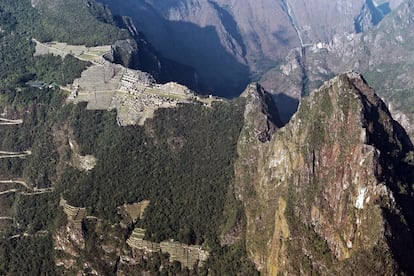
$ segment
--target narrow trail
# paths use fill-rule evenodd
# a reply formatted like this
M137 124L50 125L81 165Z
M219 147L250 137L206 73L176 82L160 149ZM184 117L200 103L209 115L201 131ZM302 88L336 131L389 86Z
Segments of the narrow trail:
M0 151L0 159L9 158L24 158L27 156L32 154L33 153L29 150L25 150L27 151L14 152L8 151ZM0 118L0 125L18 125L23 123L23 120L21 119L9 119L1 117ZM4 115L3 113L2 116Z
M15 193L20 192L21 195L30 196L38 195L48 193L50 193L54 191L54 188L46 188L33 190L32 192L22 192L18 189L14 188L15 189L11 189L4 191L0 192L0 195L5 195L11 193Z
M16 188L5 191L0 192L0 195L11 193L20 192L20 194L30 196L53 192L54 188L53 187L45 188L41 188L33 187L32 189L32 186L23 181L9 179L11 180L0 180L0 184L18 184L22 186L28 190L27 192L24 192Z
M21 192L22 195L32 196L37 195L48 193L50 193L54 191L54 188L53 187L49 188L37 188L35 187L32 192Z
M18 184L20 187L10 189L0 192L0 196L6 195L14 193L18 193L22 195L29 196L39 195L41 194L53 192L55 188L41 188L33 187L25 182L21 178L16 179L12 179L0 180L0 187L2 184L5 188L9 188L5 185ZM0 159L13 158L25 158L33 153L29 150L17 152L5 151L0 151ZM0 117L0 126L5 126L18 125L23 124L23 119L16 119L16 120ZM32 236L26 232L24 233L15 235L8 237L9 240L18 238L23 237ZM9 220L14 222L15 218L8 216L0 216L0 220ZM35 234L44 234L42 231ZM6 116L3 112L0 116Z
M18 152L0 151L0 159L9 158L24 158L32 154L33 153L29 150L26 151Z
M21 119L15 119L17 120L2 118L0 116L0 125L19 125L23 123L23 120Z
M0 184L19 184L31 192L23 192L19 189L15 188L0 192L0 195L4 195L6 194L19 192L23 195L27 195L29 196L52 192L54 191L54 188L41 188L33 187L25 182L20 180L7 179L9 180L0 180ZM29 150L17 152L4 151L0 151L0 159L11 158L25 158L33 153ZM3 124L20 124L24 122L21 120L11 120L3 118L0 118L0 125ZM1 122L6 122L2 124Z
M100 220L98 217L94 216L85 216L86 219L89 219Z
M11 193L15 193L19 191L18 189L11 189L6 191L0 192L0 195L3 195Z
M17 234L9 237L8 240L9 240L22 237L27 237L40 236L44 236L48 234L49 232L46 230L41 230L33 234L29 234L28 232L25 232L21 234Z

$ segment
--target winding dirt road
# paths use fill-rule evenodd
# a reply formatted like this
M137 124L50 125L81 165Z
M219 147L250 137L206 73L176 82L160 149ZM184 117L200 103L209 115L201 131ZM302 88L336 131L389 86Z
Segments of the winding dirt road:
M31 188L26 182L17 180L9 179L11 180L0 180L0 184L15 184L13 183L19 184L30 190Z

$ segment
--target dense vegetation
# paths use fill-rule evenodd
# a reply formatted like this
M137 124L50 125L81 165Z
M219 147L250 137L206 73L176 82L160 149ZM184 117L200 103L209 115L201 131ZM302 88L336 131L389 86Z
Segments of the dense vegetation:
M0 2L0 28L4 31L0 31L0 39L1 43L0 50L0 86L0 90L12 90L30 80L35 79L41 80L50 83L55 82L59 84L66 84L72 82L76 77L80 76L81 71L87 66L86 62L79 61L71 56L67 56L63 61L60 57L48 56L33 58L34 48L34 42L31 41L32 38L40 38L45 35L45 31L42 27L41 20L45 20L45 16L39 14L37 10L33 9L29 1L18 1L6 0ZM54 40L58 39L58 33L55 33L56 37L50 38ZM61 32L65 33L68 31L62 29ZM52 23L47 26L52 26Z
M0 104L1 111L7 109L7 114L12 114L17 118L23 118L24 123L17 126L2 126L0 133L1 150L23 151L28 149L32 149L33 154L25 159L16 158L0 160L0 179L23 179L29 184L40 188L51 185L51 180L55 174L55 167L56 151L51 132L51 126L60 118L60 111L63 101L63 95L56 90L52 89L41 90L29 87L25 87L18 91L14 90L2 93ZM1 224L0 231L2 237L8 237L0 239L0 274L38 275L45 274L54 275L53 247L52 232L65 222L65 217L58 207L59 197L57 193L51 192L34 196L17 193L5 195L1 195L0 200L2 215L13 218L12 224ZM18 189L27 192L22 186Z
M64 100L64 95L56 89L45 89L41 90L30 87L24 87L17 91L15 90L7 91L2 93L3 97L0 103L0 110L6 109L9 114L14 114L14 117L23 119L23 124L15 126L1 126L0 139L1 150L18 151L16 152L32 149L32 155L24 160L20 159L0 159L0 174L4 177L19 177L23 176L30 181L31 184L40 188L50 186L55 173L55 168L58 157L53 139L52 128L55 123L64 119L65 115L64 111L69 109L68 107L62 108Z
M0 239L0 275L56 275L53 257L53 241L51 235L38 236L34 236L9 240L4 240Z
M84 44L90 46L113 44L116 40L128 38L129 36L127 31L115 27L112 17L109 11L104 8L103 5L99 4L94 1L79 0L63 1L47 0L42 2L37 6L42 16L41 25L43 29L39 38L44 41L49 41L53 40L62 41L72 44Z
M170 238L191 244L201 244L206 240L213 241L218 231L225 202L227 188L233 181L233 162L235 158L235 148L242 123L243 105L241 101L232 103L219 103L210 108L199 105L184 105L180 108L159 110L155 119L143 127L127 127L121 128L117 126L114 113L92 112L79 108L73 118L73 126L77 140L82 147L83 153L92 154L98 158L97 166L90 174L84 174L73 170L67 172L62 182L65 192L65 197L76 206L87 206L94 214L112 221L116 216L116 207L124 203L129 203L149 199L151 202L141 226L148 229L149 237L156 242Z
M57 206L61 192L73 205L89 207L90 212L111 223L117 222L116 207L124 203L150 199L151 203L140 226L148 229L150 239L159 241L171 238L190 244L207 242L212 251L212 257L199 273L216 272L255 271L247 258L243 242L223 249L218 242L221 226L235 207L232 203L232 196L226 193L233 180L233 162L236 157L235 149L242 122L244 104L241 99L228 103L217 103L211 108L195 105L184 105L179 108L159 110L155 118L144 127L119 127L116 123L115 112L87 111L84 105L62 107L63 95L54 89L41 90L28 87L21 91L7 94L3 98L3 105L13 106L17 115L21 106L30 111L24 113L24 125L5 127L1 133L3 146L9 146L14 150L32 149L33 154L29 158L11 163L0 171L4 177L10 170L15 172L12 178L23 175L33 185L40 187L50 186L55 175L58 155L52 133L55 126L70 121L83 154L94 154L98 159L98 164L92 172L86 174L69 167L56 187L58 191L34 197L24 196L12 197L6 205L21 227L9 229L10 234L26 232L33 236L3 241L2 247L7 261L7 271L14 271L14 264L31 254L35 247L51 245L43 233L52 233L66 220ZM38 259L36 268L42 271L52 271L52 267L41 261L44 255L36 253L31 258ZM190 272L172 264L165 266L164 273L175 271L186 276ZM20 242L29 246L17 256L7 248L21 249ZM150 263L141 268L145 270L154 265ZM88 256L96 251L91 250L84 253ZM13 212L11 205L17 206Z
M5 0L0 2L0 27L3 31L0 32L0 61L0 88L4 88L19 81L19 78L27 72L27 67L32 64L34 48L30 39L37 33L38 17L36 13L30 6L30 1L21 1Z
M67 55L63 58L49 54L35 58L33 66L30 70L34 73L31 79L37 79L47 83L57 83L63 85L65 85L73 82L73 80L81 76L81 74L90 63L83 61L77 59L71 55Z
M259 275L259 272L255 268L253 264L249 259L246 252L245 237L244 237L231 246L227 245L223 247L218 247L212 250L210 258L206 262L201 269L198 270L199 274L204 275L247 275L252 276Z

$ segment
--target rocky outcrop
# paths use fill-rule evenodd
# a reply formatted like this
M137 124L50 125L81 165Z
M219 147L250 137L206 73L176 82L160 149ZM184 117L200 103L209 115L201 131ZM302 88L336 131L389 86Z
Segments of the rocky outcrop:
M245 120L253 125L245 127L253 128L258 140L263 143L269 141L277 128L281 127L282 125L278 112L271 95L262 87L257 83L251 83L247 88L242 94L241 96L247 99L245 115L246 118L253 116L255 118L252 120Z
M69 205L65 199L61 198L60 205L67 217L67 223L56 230L53 236L54 242L54 249L56 254L55 261L56 266L62 271L77 274L100 275L117 270L118 260L122 257L127 258L131 258L132 265L136 265L139 262L134 262L131 250L124 248L126 237L125 238L126 231L118 224L108 225L102 220L93 216L86 216L86 208L82 208Z
M138 67L135 63L136 56L138 52L138 46L135 41L131 39L126 39L128 40L124 40L116 41L112 47L112 56L107 56L107 59L112 62L115 63L123 65L125 67L129 68Z
M259 141L256 133L252 127L255 116L245 116L246 122L240 137L238 147L239 159L236 165L236 193L245 205L247 220L247 250L257 267L265 274L274 275L278 273L309 274L313 272L326 274L369 273L381 273L413 272L413 258L409 253L414 249L413 236L413 193L414 167L405 161L413 147L405 131L394 121L385 105L359 74L351 72L334 78L300 104L299 110L285 127L276 131L269 143L263 144Z
M354 22L355 26L355 30L357 33L366 31L376 25L391 11L388 3L385 3L380 6L376 5L375 1L370 0L366 0L363 6L360 14L355 18Z

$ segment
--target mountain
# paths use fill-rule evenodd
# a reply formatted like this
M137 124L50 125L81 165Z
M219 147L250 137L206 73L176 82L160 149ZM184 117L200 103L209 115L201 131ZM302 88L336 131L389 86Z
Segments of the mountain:
M142 0L125 1L109 0L99 0L108 5L115 15L128 15L157 49L165 56L173 60L184 62L197 70L204 92L229 97L239 95L250 80L257 80L272 67L281 62L291 49L303 45L330 41L335 34L352 33L370 28L386 15L379 12L371 0L334 1L322 0L305 1L301 0L275 0L245 1L241 4L231 0L194 1L178 0L160 1ZM383 3L393 10L402 0L396 0ZM365 25L357 29L356 24Z
M352 69L363 72L370 84L377 90L379 95L388 101L394 115L412 136L414 116L412 89L414 88L411 77L411 72L413 67L412 54L412 45L414 31L410 23L413 18L414 12L413 7L410 1L405 1L400 6L373 29L365 33L357 34L338 35L330 43L321 43L302 49L297 49L290 54L283 65L268 72L263 83L266 88L272 88L276 92L286 93L296 98L309 93L320 86L322 82L341 72Z
M235 193L245 206L247 221L246 243L249 254L261 272L267 275L275 275L279 273L298 274L393 274L413 270L411 253L414 245L412 232L413 222L412 206L414 169L411 159L413 145L404 130L391 116L385 105L359 74L351 72L334 78L302 101L298 111L287 125L275 132L269 143L264 143L257 139L257 119L265 115L256 110L246 108L244 125L238 144L239 157L236 163L236 176Z
M232 30L234 34L228 35L218 16L218 11L207 1L198 1L182 6L183 13L190 17L205 21L199 25L187 20L170 20L164 17L157 8L166 8L171 5L178 4L167 0L165 4L153 3L147 3L143 1L103 1L102 3L108 4L114 14L129 16L157 49L167 57L173 60L180 60L196 69L199 77L203 93L230 97L238 95L248 83L249 75L249 70L244 61L245 49L236 24L229 14L220 12L226 21L226 27ZM219 35L214 25L208 23L207 20L217 21L223 31ZM224 42L227 48L223 47Z
M282 119L271 94L258 83L250 83L239 98L229 99L200 95L176 82L160 83L160 66L150 67L164 60L145 38L129 17L112 16L111 10L91 0L55 0L21 1L5 0L0 2L0 117L0 275L61 275L65 274L120 275L193 275L356 274L413 274L413 219L414 148L405 130L394 120L386 106L361 75L352 71L333 78L316 91L302 99L298 111L288 123ZM176 70L187 68L173 62L167 69ZM174 2L165 1L162 7L166 8Z

